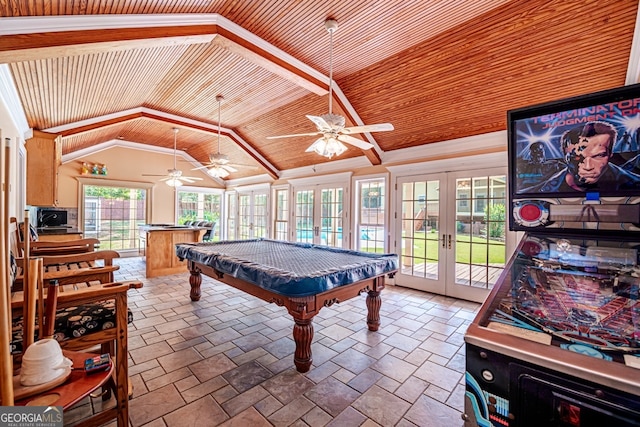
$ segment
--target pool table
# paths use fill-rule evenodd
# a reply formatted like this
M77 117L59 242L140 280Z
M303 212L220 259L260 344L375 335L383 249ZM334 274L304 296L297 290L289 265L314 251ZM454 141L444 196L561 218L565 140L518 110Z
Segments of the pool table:
M191 300L196 301L200 300L202 275L206 275L266 301L286 308L294 320L293 335L295 346L294 362L298 372L308 372L312 363L311 344L314 332L312 319L322 308L347 300L364 292L368 293L366 303L368 311L367 322L369 331L377 331L380 323L381 292L385 285L385 275L394 276L398 265L398 256L394 254L376 254L322 246L265 239L226 241L211 243L186 243L176 245L176 255L182 260L187 260L190 272Z

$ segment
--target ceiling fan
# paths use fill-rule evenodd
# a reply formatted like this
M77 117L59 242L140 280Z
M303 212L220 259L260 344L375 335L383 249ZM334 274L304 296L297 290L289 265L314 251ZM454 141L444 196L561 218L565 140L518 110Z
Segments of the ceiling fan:
M176 164L177 138L178 128L172 128L174 135L174 144L173 155L174 165L173 169L168 169L166 175L144 174L142 176L164 176L165 178L159 180L161 181L165 181L167 185L173 187L177 187L181 186L185 183L193 183L201 180L204 178L194 177L182 176L182 171L178 170Z
M333 63L333 33L337 31L338 25L337 21L330 19L325 22L325 27L330 36L330 56L329 79L329 113L319 116L306 115L316 126L318 130L316 132L297 134L274 136L267 137L267 139L286 138L293 137L322 135L305 152L315 152L326 157L331 158L335 155L341 155L347 148L342 142L352 145L364 150L370 149L374 146L370 143L354 137L350 134L359 133L385 131L390 131L395 129L391 123L385 123L359 126L345 127L345 119L343 116L332 114L332 84L333 80L332 75Z
M234 167L246 167L255 168L255 166L232 163L230 163L228 156L220 152L220 137L221 131L220 108L221 103L224 98L222 95L217 95L216 100L218 103L218 130L217 141L218 145L217 152L209 155L209 162L205 165L192 169L192 170L207 169L207 173L213 177L222 178L226 178L231 173L239 171Z

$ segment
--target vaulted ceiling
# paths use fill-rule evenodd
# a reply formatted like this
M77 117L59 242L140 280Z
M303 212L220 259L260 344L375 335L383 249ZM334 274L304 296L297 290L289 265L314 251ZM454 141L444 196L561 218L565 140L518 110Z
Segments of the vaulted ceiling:
M7 64L29 127L63 134L63 153L67 156L120 140L172 149L174 126L179 128L178 148L203 165L217 150L218 94L222 94L220 150L234 162L255 167L239 167L230 179L266 174L276 179L283 171L345 159L365 158L368 165L384 164L389 152L506 129L506 110L625 85L637 81L637 61L633 47L638 1L544 0L433 0L337 1L326 4L312 0L287 1L217 0L109 0L85 1L45 0L0 0L0 64ZM393 123L394 131L355 135L375 145L370 151L351 147L338 158L329 159L304 151L316 139L311 136L269 140L267 136L313 132L317 129L305 116L328 113L329 36L323 24L328 17L337 20L340 28L333 36L333 112L345 116L347 125Z

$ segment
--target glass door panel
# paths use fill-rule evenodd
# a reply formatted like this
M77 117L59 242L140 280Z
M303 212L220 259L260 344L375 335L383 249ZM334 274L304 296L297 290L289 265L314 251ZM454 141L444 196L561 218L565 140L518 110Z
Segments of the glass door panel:
M227 208L226 206L227 213L227 217L226 224L227 224L226 237L225 238L229 240L233 240L237 239L237 229L236 225L237 211L237 197L236 193L227 193Z
M343 203L343 188L323 188L321 191L321 215L320 222L322 226L320 234L320 244L336 247L343 247L342 227Z
M462 177L459 173L451 177L451 185L455 186L455 219L455 229L450 232L454 235L455 262L451 269L452 280L447 280L446 295L482 302L492 288L505 266L507 249L506 244L506 176L501 174L496 175L479 172L472 174L467 172Z
M314 243L314 224L313 220L314 208L314 190L301 190L295 192L295 218L294 218L296 233L295 241L297 242Z
M238 208L238 214L237 218L238 224L238 239L244 240L258 238L264 238L268 236L268 210L267 206L268 200L266 192L250 192L246 193L239 193L237 198Z
M401 264L396 283L418 289L479 302L483 301L496 282L505 265L508 247L513 247L515 235L506 233L506 177L504 167L489 170L457 172L410 177L399 177L397 183L401 192L398 209L400 218L396 225L401 231L400 244Z
M385 182L385 178L376 178L356 181L356 187L358 193L356 211L356 234L354 240L356 249L360 251L382 253L387 252L387 233L385 207L386 203Z
M289 232L289 210L288 189L279 189L275 191L275 203L274 236L275 240L289 240L288 230Z
M400 227L401 233L400 244L401 264L397 282L426 291L442 293L444 288L442 254L446 243L441 236L442 228L442 217L440 195L444 181L439 176L433 175L404 180L398 184L401 189L400 206Z
M251 200L250 195L246 194L240 194L238 197L238 239L242 240L251 239L251 221L252 217L251 212Z
M267 238L267 214L268 210L267 203L267 194L255 194L253 200L253 238Z

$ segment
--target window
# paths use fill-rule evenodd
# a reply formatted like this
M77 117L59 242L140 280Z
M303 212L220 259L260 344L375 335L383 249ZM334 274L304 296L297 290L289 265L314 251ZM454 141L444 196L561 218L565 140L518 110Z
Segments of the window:
M88 238L96 238L100 240L100 248L120 251L139 250L139 226L147 222L149 206L149 195L152 184L145 184L102 180L93 178L80 178L81 208L79 212L79 223L84 231L84 236Z
M209 190L202 190L194 188L184 189L181 187L178 191L178 224L184 224L185 222L202 221L215 223L214 234L210 240L216 241L220 240L221 200L221 194L212 192Z

